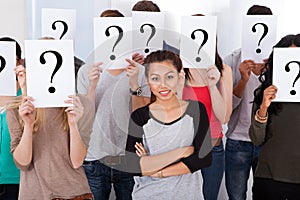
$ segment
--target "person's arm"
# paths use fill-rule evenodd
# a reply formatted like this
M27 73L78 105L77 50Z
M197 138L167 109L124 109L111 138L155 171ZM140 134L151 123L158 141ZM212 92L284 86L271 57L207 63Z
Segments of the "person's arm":
M89 142L90 134L92 131L92 127L94 119L94 107L89 99L83 96L69 96L69 98L73 98L65 101L67 103L73 103L73 106L69 107L65 110L67 112L70 135L70 156L71 162L74 168L79 168L82 164L85 158L87 151L87 147Z
M89 84L86 96L95 104L96 92L97 85L99 81L102 71L99 66L103 64L100 62L98 63L96 63L89 69L88 74Z
M252 115L252 121L251 125L249 129L249 135L251 140L254 145L259 145L265 142L266 134L266 129L268 120L268 116L267 111L272 101L276 97L277 89L274 85L270 86L264 90L264 94L262 103L259 107L259 109L255 108L258 106L254 105L253 104ZM265 118L267 120L260 120L261 118Z
M139 80L138 82L139 77L139 73L141 73L138 66L137 66L135 62L129 59L126 59L126 60L129 64L126 70L126 73L129 78L129 82L130 90L133 91L137 91L137 90L140 86L143 91L145 85L139 85ZM132 112L139 108L144 106L150 103L150 98L148 97L141 96L135 95L131 95L132 107Z
M220 78L220 74L217 68L215 66L207 68L207 85L208 85L211 98L212 106L213 111L218 120L223 124L227 122L228 122L229 119L231 114L232 108L232 72L230 67L224 64L223 74L221 78L221 80ZM220 87L218 89L216 84L219 79L220 79Z
M245 88L249 80L252 69L253 69L256 67L256 63L252 60L244 60L239 66L239 71L241 75L241 77L240 79L234 87L233 89L233 93L236 97L241 98L242 98L243 94L244 94Z
M13 157L17 164L20 168L24 167L25 168L29 166L32 160L32 153L33 149L32 142L33 134L33 130L35 119L36 112L34 105L30 102L34 100L30 97L24 97L20 106L18 113L24 123L24 127L22 131L18 120L17 113L13 113L13 109L7 110L7 118L9 129L11 134L12 142L12 149Z

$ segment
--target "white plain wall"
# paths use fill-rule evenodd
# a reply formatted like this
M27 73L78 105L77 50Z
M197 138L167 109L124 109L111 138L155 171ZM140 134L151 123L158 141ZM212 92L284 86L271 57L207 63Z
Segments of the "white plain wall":
M240 34L241 32L241 15L246 13L246 11L251 5L256 4L269 6L278 17L278 30L277 37L278 39L287 34L293 34L300 33L300 25L297 23L300 16L298 9L300 5L299 0L241 0L169 0L152 0L157 3L161 9L167 13L167 28L179 32L180 28L180 24L177 22L181 15L189 15L197 13L210 14L218 16L218 38L219 52L223 57L235 49L241 46ZM0 0L0 22L1 26L0 33L0 37L5 36L9 36L14 38L19 41L23 49L24 40L27 39L31 29L29 30L27 22L27 16L31 17L31 13L25 14L28 10L27 3L35 0L29 0L25 1L19 0ZM117 8L127 16L131 16L131 9L133 5L138 0L93 0L93 9L91 12L95 13L95 16L111 6L111 8ZM226 191L223 183L220 190L219 200L223 200L227 199ZM248 184L248 199L251 199L251 187L252 183L251 178ZM84 3L88 3L89 1L74 0L72 3L84 6ZM52 2L59 7L61 0L47 0L46 3ZM85 49L84 41L83 43L82 40L76 48ZM80 52L83 57L87 57L86 53L89 49ZM170 38L170 43L177 43L174 38ZM239 9L232 5L240 5ZM84 36L90 38L91 41L93 36Z
M0 37L8 36L18 41L18 42L21 46L22 49L24 43L24 39L25 39L27 35L26 30L27 32L25 8L26 2L27 1L13 0L1 0L0 3Z

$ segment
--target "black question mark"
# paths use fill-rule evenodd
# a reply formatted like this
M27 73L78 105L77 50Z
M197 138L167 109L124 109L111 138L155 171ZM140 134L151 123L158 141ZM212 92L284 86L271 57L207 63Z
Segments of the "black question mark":
M3 71L6 65L6 61L1 55L0 57L1 64L0 67L0 73Z
M62 23L64 28L63 32L60 37L59 39L63 39L62 38L66 33L68 31L68 27L67 23L61 20L56 20L58 21L53 22L52 27L53 30L56 30L56 25L55 24L59 22L60 23Z
M144 26L149 26L151 29L151 33L147 41L146 46L148 46L148 45L150 41L154 36L156 32L156 27L155 29L154 25L146 23L147 24L143 24L140 28L140 32L142 33L146 32L144 30ZM148 50L150 49L146 48L144 52L147 53L150 51Z
M113 27L117 29L119 33L118 36L118 37L113 47L112 52L114 52L114 50L117 44L119 43L123 36L123 29L121 27L114 25L110 26L105 30L105 34L108 38L110 35L109 29ZM116 56L115 55L111 55L110 58L111 60L115 60L116 58Z
M292 86L293 88L296 82L300 77L300 61L291 61L289 62L285 65L285 70L286 72L290 72L290 67L288 66L292 63L294 63L298 64L299 68L299 70L298 74L295 79ZM296 93L296 91L295 90L291 90L290 93L291 95L295 95Z
M52 83L53 79L53 78L56 73L60 68L62 64L63 60L61 54L58 53L58 52L51 50L50 50L43 52L40 56L40 63L45 65L46 61L44 57L45 54L47 53L51 53L55 55L57 60L57 62L54 70L51 76L51 80L50 83ZM52 86L48 88L49 93L55 93L56 89Z
M263 38L267 35L268 31L268 26L266 24L262 23L256 23L254 26L253 24L252 31L253 32L255 33L256 32L256 28L254 28L258 25L262 25L264 29L263 35L261 37L258 43L258 46L260 46L260 44ZM259 48L257 48L256 51L256 53L259 53L257 54L261 53L261 49Z
M205 30L201 29L197 29L193 31L191 35L191 37L194 41L196 39L195 32L199 31L203 33L204 38L198 50L198 54L199 54L201 49L206 43L208 39L208 34ZM200 62L201 60L201 58L200 57L196 57L196 62Z

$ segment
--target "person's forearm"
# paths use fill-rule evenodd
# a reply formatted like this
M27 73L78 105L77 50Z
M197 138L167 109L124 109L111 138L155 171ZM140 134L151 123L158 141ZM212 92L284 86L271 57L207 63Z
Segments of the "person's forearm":
M33 125L34 124L30 125L25 124L24 127L23 134L19 143L15 150L14 149L13 156L14 158L20 165L25 166L29 165L31 163L32 159L32 141L33 129Z
M240 79L236 85L234 86L233 90L233 94L238 97L240 98L242 97L245 90L245 88L247 84L248 81L244 79Z
M86 147L83 142L79 133L77 125L74 125L70 126L70 159L74 169L79 168L82 164L85 158L86 154Z
M88 91L86 95L92 102L94 104L95 104L96 94L96 89L91 87L90 87L89 86Z
M184 157L186 150L185 148L177 148L177 149L161 154L153 156L145 156L141 157L140 163L142 172L143 175L148 176L146 175L151 175L171 164L175 162Z
M218 120L223 124L225 122L226 114L226 104L225 100L222 96L216 85L212 86L210 86L209 89L211 98L212 106L213 111Z
M177 176L185 174L191 173L191 172L187 166L182 162L178 162L178 163L173 164L165 168L160 170L159 171L154 174L152 175L155 177L159 177L159 173L164 177ZM162 172L158 172L160 171Z

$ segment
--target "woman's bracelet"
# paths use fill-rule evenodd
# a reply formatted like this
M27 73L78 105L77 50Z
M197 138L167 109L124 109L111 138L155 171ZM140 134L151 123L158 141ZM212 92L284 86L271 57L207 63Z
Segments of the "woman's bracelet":
M266 123L268 119L268 111L267 114L265 117L263 117L259 115L259 110L260 110L259 108L256 112L254 117L257 122L262 123Z
M157 174L159 178L164 178L162 170L159 170L157 173Z

